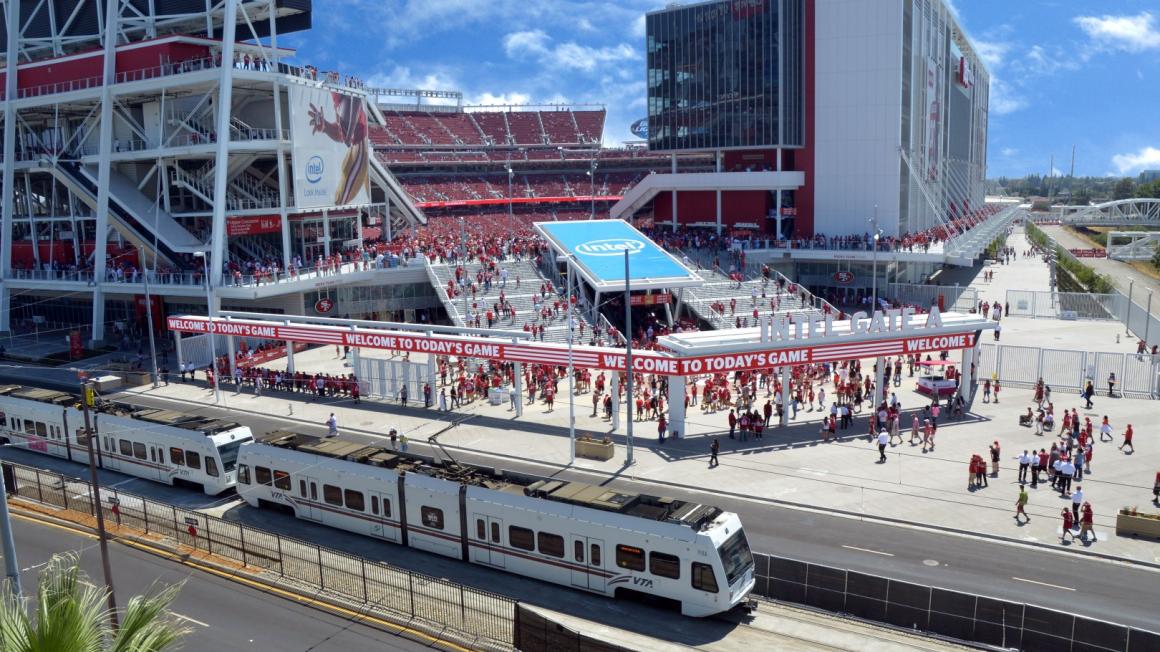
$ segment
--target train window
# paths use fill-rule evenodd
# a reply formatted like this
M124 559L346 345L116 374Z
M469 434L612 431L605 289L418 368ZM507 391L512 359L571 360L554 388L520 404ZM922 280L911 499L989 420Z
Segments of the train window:
M306 483L305 479L300 479L299 488L299 493L302 498L305 498L307 494Z
M574 543L574 561L583 563L584 559L584 542L580 540L576 540Z
M565 546L563 537L553 534L540 531L538 534L538 547L541 554L562 558L565 556Z
M287 491L291 491L292 485L290 474L286 472L278 470L273 470L273 483L274 487Z
M242 484L250 484L250 471L248 465L239 465L238 470L238 482Z
M679 579L680 573L680 561L679 557L670 554L655 552L649 552L649 570L651 574L666 578Z
M443 510L425 506L421 506L421 520L426 527L440 530L444 529L444 515Z
M129 441L124 439L120 439L118 443L119 443L119 450L120 454L127 457L132 455L132 445Z
M477 519L476 523L477 527L477 538L481 540L486 540L487 536L487 530L485 521L482 519Z
M317 485L314 481L309 483L310 491L310 500L314 501L318 501L317 489Z
M104 442L105 446L104 447L106 451L111 451L114 449L113 438L109 437L105 437ZM79 442L79 436L78 439Z
M500 544L500 524L497 522L491 522L491 540L493 543Z
M371 495L371 508L372 514L377 515L379 514L379 501L377 496Z
M333 485L323 484L323 500L328 504L340 507L343 506L342 488Z
M365 511L365 500L364 495L361 491L346 489L344 492L344 496L346 508L352 510L361 512Z
M696 562L692 562L692 585L695 589L711 593L718 593L718 587L712 567L707 564Z
M645 568L645 558L644 551L640 548L618 544L616 547L616 563L618 567L636 571L643 571Z
M7 418L5 413L4 412L0 412L0 427L7 427Z
M509 542L512 547L530 551L535 550L535 543L534 532L529 529L516 526L509 526Z
M185 464L184 450L176 447L169 448L170 460L173 465L184 466Z
M25 420L24 423L24 429L25 433L31 435L35 435L35 426L34 422Z
M185 456L186 466L190 468L200 470L201 468L201 458L200 453L192 451L186 451Z
M599 567L601 564L601 548L599 544L590 544L590 565Z
M219 477L219 473L217 464L215 459L211 457L205 457L205 470L208 475L212 477Z
M133 456L138 459L144 460L147 457L146 452L146 447L144 443L134 442L132 446L133 448Z
M46 424L41 422L34 422L35 430L37 435L41 437L48 437L48 430Z
M391 518L392 512L391 503L389 499L383 497L382 501L382 510L384 518Z
M267 485L271 484L272 476L270 469L260 466L255 466L255 479L258 484L263 485Z

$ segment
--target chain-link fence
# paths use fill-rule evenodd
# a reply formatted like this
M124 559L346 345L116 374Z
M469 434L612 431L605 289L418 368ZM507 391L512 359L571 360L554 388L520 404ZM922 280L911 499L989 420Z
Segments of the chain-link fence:
M1111 374L1115 373L1114 393L1133 398L1160 398L1160 357L1149 354L1129 354L1082 351L984 343L981 347L978 379L997 378L1005 386L1031 388L1041 379L1054 390L1082 390L1089 378L1102 393Z
M916 631L1010 649L1033 650L1081 650L1115 652L1140 652L1160 650L1160 634L1028 604L991 598L774 556L755 553L757 587L755 593L769 598L808 605L828 611L847 614Z
M164 538L259 571L279 581L302 586L354 603L370 613L482 649L510 650L513 643L516 602L510 598L337 551L306 541L269 532L110 488L101 488L101 507L107 523ZM83 480L4 461L4 475L10 491L34 501L94 517L90 484Z

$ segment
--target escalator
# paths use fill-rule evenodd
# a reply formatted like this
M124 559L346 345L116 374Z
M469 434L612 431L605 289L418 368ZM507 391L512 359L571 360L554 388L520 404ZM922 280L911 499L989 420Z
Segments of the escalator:
M108 215L112 225L134 246L143 251L154 251L163 262L175 268L181 267L182 255L205 249L205 245L189 232L169 214L159 210L153 202L139 192L131 180L115 171L110 174ZM96 211L98 189L96 171L75 162L62 161L48 167L49 171L83 202Z

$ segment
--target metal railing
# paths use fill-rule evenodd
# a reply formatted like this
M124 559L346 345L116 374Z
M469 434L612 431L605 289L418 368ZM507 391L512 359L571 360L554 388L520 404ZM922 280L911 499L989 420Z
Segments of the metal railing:
M1160 649L1160 634L1136 628L1028 604L896 580L890 578L754 552L757 584L754 593L771 599L808 605L823 610L890 624L908 630L1008 649L1093 650L1109 652L1130 652Z
M170 543L236 562L268 579L308 588L360 606L362 610L396 622L404 622L452 641L467 642L476 648L509 650L512 646L516 601L503 596L353 555L306 541L155 501L113 488L101 488L100 505L107 523L116 525L115 534L143 534L161 537ZM88 481L5 461L5 474L15 481L14 493L25 499L88 516L95 516L91 486Z
M1160 357L1148 353L1138 354L1086 351L984 343L981 347L977 379L997 378L1004 386L1033 388L1040 379L1054 390L1082 390L1089 379L1098 389L1105 386L1106 380L1113 372L1116 378L1115 393L1128 397L1143 398L1160 398Z

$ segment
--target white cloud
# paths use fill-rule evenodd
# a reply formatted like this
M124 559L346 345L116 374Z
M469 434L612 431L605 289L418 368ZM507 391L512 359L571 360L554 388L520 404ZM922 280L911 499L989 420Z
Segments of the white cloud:
M974 42L975 50L979 57L987 67L993 71L1002 65L1006 55L1011 48L1011 44L1004 42L992 42L979 40Z
M1009 158L1014 156L1018 154L1019 150L1015 148L1010 147L1006 147L1001 150L1001 154L1005 157Z
M1160 47L1160 30L1157 26L1155 16L1146 11L1134 16L1123 15L1083 16L1076 17L1074 21L1089 37L1099 45L1111 49L1132 52L1139 52Z
M459 90L459 84L452 74L443 70L434 70L423 73L416 73L408 66L397 65L387 72L380 72L369 75L366 79L367 86L373 88L392 88L434 90ZM453 99L425 98L423 103L432 104L455 104ZM390 103L390 99L383 99Z
M523 105L532 103L531 96L525 93L516 92L506 93L496 95L489 92L484 93L474 96L468 98L467 104L472 105L497 106Z
M642 14L633 21L630 33L636 38L641 39L645 38L646 34L646 18L644 14Z
M507 34L503 38L504 51L510 59L536 58L544 67L554 70L560 69L591 72L601 65L636 59L640 56L637 51L629 45L622 43L616 45L596 48L571 41L553 45L551 37L541 30L526 30Z
M990 85L990 111L998 115L1006 115L1020 110L1027 107L1029 103L1026 98L1019 95L1013 87L998 77L992 77Z
M1139 171L1145 169L1160 168L1160 148L1147 146L1134 153L1119 154L1112 156L1112 162L1121 175Z

